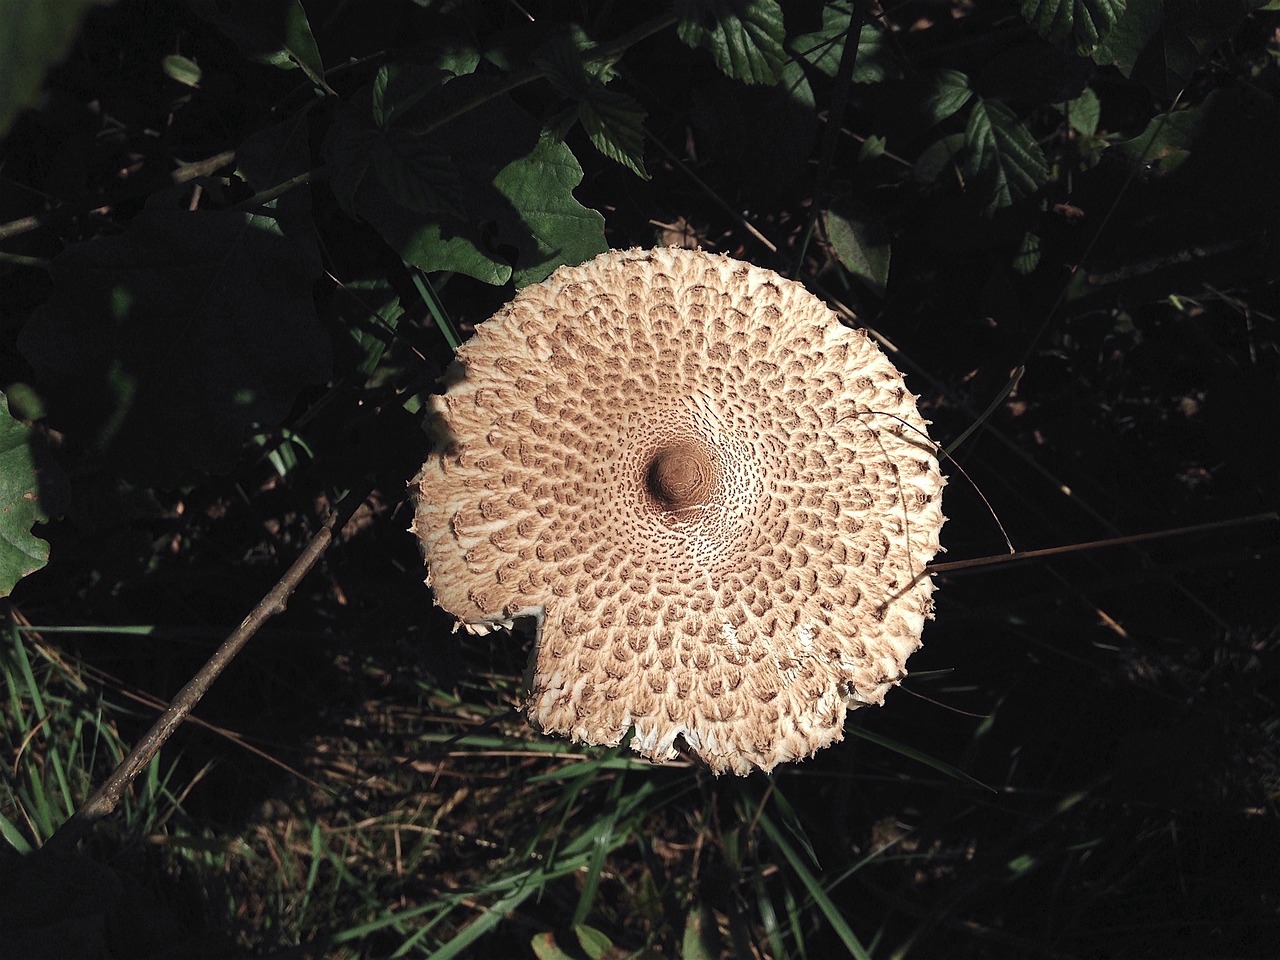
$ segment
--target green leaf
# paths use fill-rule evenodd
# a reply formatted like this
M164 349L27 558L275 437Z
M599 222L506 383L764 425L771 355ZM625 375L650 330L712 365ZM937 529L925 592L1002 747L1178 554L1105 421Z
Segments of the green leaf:
M946 174L950 173L953 178L965 151L965 135L961 133L953 133L940 138L932 143L922 151L912 168L912 177L918 184L932 184L937 182Z
M1094 50L1111 29L1124 10L1127 0L1021 0L1021 9L1024 17L1040 35L1054 43L1068 45L1079 55L1086 56Z
M61 0L57 2L34 2L30 0L0 0L0 138L6 134L20 110L33 104L39 96L45 75L49 68L61 61L77 34L82 20L93 7L102 5L103 0Z
M914 748L893 739L860 726L852 724L846 727L846 732L881 746L909 759L914 760L955 779L960 780L989 791L996 792L993 788L956 767L934 758ZM1006 394L1016 381L1011 381L1011 386L1006 389Z
M336 365L339 370L353 367L360 377L367 381L373 378L394 340L399 323L405 312L397 293L385 279L354 280L342 285L336 301L331 310L349 339L349 344L339 344Z
M566 145L544 135L532 153L507 165L494 180L494 185L519 213L521 222L507 239L524 243L513 276L517 288L542 281L559 265L580 263L608 250L603 234L604 220L600 214L580 205L571 192L582 181L582 169ZM500 225L499 237L506 237Z
M781 852L805 888L810 898L824 915L833 932L838 936L851 956L858 960L870 960L870 955L852 930L844 916L831 900L829 894L801 856L787 841L767 813L760 813L759 824L772 845Z
M679 38L690 47L703 47L709 51L720 70L730 77L752 84L772 84L777 82L786 56L783 46L785 31L782 8L776 0L681 0L677 8L681 18L677 30Z
M607 88L607 72L598 64L586 64L581 57L581 51L590 41L576 30L573 35L550 45L542 56L535 58L535 63L547 72L549 80L562 95L574 101L575 106L555 128L558 136L563 138L575 119L580 123L594 146L604 155L630 169L643 179L649 179L643 160L645 110L631 96Z
M346 210L370 223L407 263L425 272L456 271L492 284L503 284L514 277L518 286L543 279L558 265L581 262L605 250L602 216L578 204L572 194L583 174L568 147L543 133L537 121L507 95L494 96L492 83L483 77L465 76L451 80L399 116L390 131L375 131L365 105L371 103L372 87L366 87L332 127L323 147L324 158L335 168L331 185ZM457 183L445 183L438 168L405 163L399 172L420 178L419 190L448 188L447 202L433 206L407 188L391 189L386 169L371 178L367 173L381 137L404 136L426 157L448 155ZM430 118L455 117L433 129ZM419 133L410 126L420 121Z
M1014 271L1021 275L1027 275L1034 271L1039 264L1041 257L1041 241L1039 236L1032 232L1026 232L1020 241L1011 264Z
M684 960L714 960L722 954L717 939L714 919L708 906L700 902L691 909L687 916L683 933L680 957Z
M237 173L254 191L263 191L310 171L312 164L309 125L305 109L244 139L236 151ZM321 257L312 210L311 190L301 186L269 201L266 205L283 232L297 244L299 251L307 257L315 274L321 271Z
M374 124L380 131L390 127L398 120L407 118L420 102L453 76L448 71L439 67L416 64L383 64L376 74L370 92L370 109Z
M822 7L823 24L820 30L797 36L788 43L788 47L796 57L830 77L836 76L843 53L845 40L853 23L861 23L852 78L855 83L873 83L902 77L901 65L895 56L893 46L886 42L886 31L879 22L862 23L860 14L855 22L854 4L840 0Z
M615 950L614 945L606 934L586 924L579 924L574 929L580 944L590 960L600 960Z
M1042 150L1024 123L1018 120L1010 108L998 101L978 98L971 109L965 133L967 153L967 172L982 192L986 212L1008 206L1038 190L1048 179L1048 165Z
M958 70L944 69L938 71L930 78L929 87L920 102L920 109L932 124L937 124L959 112L974 95L968 76Z
M32 446L33 430L11 416L6 395L0 391L0 597L8 596L19 580L44 566L49 556L49 544L32 534L34 524L48 520L45 491L50 483L61 481L60 472L51 462L41 466L37 466L37 450Z
M235 211L187 211L182 190L156 193L123 234L71 246L52 262L54 296L34 314L19 336L19 348L49 388L50 418L109 456L124 474L171 486L198 472L226 472L234 466L256 424L279 422L288 414L301 387L326 380L330 370L329 341L317 318L311 292L318 266L305 250L285 236L275 218Z
M253 4L238 4L233 11L222 10L217 0L189 0L199 16L211 23L236 44L243 54L253 61L286 70L299 69L315 84L328 92L333 93L325 82L323 64L301 0L254 0Z
M1207 118L1212 114L1223 94L1222 90L1214 90L1199 104L1153 117L1144 130L1136 137L1115 143L1111 149L1123 156L1131 163L1145 168L1158 175L1168 174L1188 158L1190 147L1203 131Z
M430 140L393 128L370 144L370 160L383 187L404 206L419 213L434 214L438 212L458 216L464 216L461 178L448 155L441 152Z
M624 94L609 90L602 85L578 105L578 117L592 144L604 155L630 169L644 180L651 178L644 167L644 122L647 114L634 99Z
M822 869L821 864L810 840L793 807L776 785L773 794L773 800L782 818L783 824L792 835L801 845L813 866L818 869Z
M1145 85L1160 97L1169 98L1185 87L1195 72L1222 41L1234 35L1247 16L1258 6L1256 0L1216 0L1211 4L1187 0L1127 0L1122 14L1091 56L1098 65L1114 65L1125 76Z
M870 135L862 144L858 153L858 161L862 162L877 159L884 155L887 145L887 141L885 137L877 135Z
M177 82L189 87L198 88L202 77L202 71L198 64L186 57L174 54L163 58L162 65L165 74Z
M534 935L530 943L537 960L573 960L572 956L559 947L552 932L545 932Z
M847 205L839 209L829 209L823 213L823 222L827 237L837 258L848 271L863 281L878 295L883 295L890 268L890 246L887 230L862 207Z
M1101 117L1101 105L1098 97L1091 88L1086 87L1076 99L1056 105L1072 129L1085 137L1093 137L1097 132Z

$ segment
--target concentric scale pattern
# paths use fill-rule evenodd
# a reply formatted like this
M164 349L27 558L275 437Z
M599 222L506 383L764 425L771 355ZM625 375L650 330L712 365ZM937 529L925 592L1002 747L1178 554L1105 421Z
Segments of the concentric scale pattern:
M437 448L416 479L416 521L437 603L475 632L535 617L538 628L527 714L542 730L592 744L616 744L632 729L631 747L654 762L674 758L679 737L716 772L766 770L840 740L846 708L881 703L919 642L933 587L924 570L939 548L942 479L923 422L899 372L863 332L848 328L801 286L767 270L714 254L674 249L614 251L523 290L462 347L431 410Z

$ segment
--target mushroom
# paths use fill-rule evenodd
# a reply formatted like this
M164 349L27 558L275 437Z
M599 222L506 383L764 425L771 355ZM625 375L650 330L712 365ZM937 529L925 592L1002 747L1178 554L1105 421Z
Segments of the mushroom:
M612 251L522 290L460 348L427 419L437 445L415 480L415 522L436 602L470 631L483 633L531 617L537 627L525 713L540 730L590 744L617 745L632 728L631 748L654 763L676 758L679 737L717 773L768 770L841 740L845 711L882 700L902 678L931 610L932 584L925 568L939 549L942 477L922 419L900 373L864 332L846 327L798 282L726 256L672 248Z

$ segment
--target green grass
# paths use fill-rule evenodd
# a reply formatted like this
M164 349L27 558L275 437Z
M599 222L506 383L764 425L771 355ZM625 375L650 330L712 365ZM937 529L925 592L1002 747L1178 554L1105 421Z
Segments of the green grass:
M729 955L752 943L774 956L809 956L814 922L821 917L851 957L870 955L830 895L853 874L823 872L826 851L807 834L802 816L784 796L783 779L715 780L691 763L661 769L636 761L626 749L585 748L537 737L511 708L519 678L492 676L465 702L421 676L382 697L364 699L341 729L317 736L296 764L293 785L234 830L196 823L182 805L211 769L167 748L135 783L115 820L93 848L126 865L116 871L169 898L162 877L180 875L203 892L205 923L238 949L297 947L322 956L459 957L504 944L547 957L576 937L591 956ZM100 670L50 646L37 630L8 627L0 665L6 687L6 778L0 800L0 827L13 855L38 849L122 756L127 746L120 730L140 730L151 717ZM476 645L478 656L505 655Z

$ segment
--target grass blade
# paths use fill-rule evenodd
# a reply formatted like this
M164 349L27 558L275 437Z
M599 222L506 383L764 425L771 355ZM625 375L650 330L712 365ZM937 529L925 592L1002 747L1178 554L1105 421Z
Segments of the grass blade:
M810 870L804 859L786 839L782 832L766 813L761 813L759 824L774 847L782 853L796 875L804 885L811 899L822 913L833 930L855 960L870 960L870 956L832 901L820 882Z

